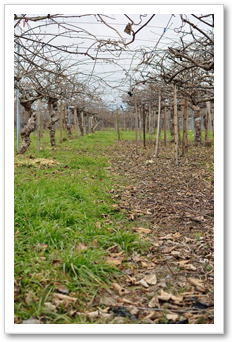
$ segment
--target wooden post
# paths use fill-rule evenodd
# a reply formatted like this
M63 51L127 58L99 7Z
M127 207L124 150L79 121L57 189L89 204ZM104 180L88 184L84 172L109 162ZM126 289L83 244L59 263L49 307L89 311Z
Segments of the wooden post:
M138 139L138 125L139 127L138 122L138 112L137 101L135 98L135 135L136 143L136 147L137 149Z
M160 124L161 108L161 96L159 92L158 105L158 113L157 124L156 139L155 154L154 156L157 157L158 155L159 140Z
M177 104L177 92L176 85L174 85L173 103L173 118L174 130L174 134L175 152L175 162L177 166L178 164L178 130L178 121Z
M39 153L40 149L41 133L41 118L40 107L39 110L37 113L37 150Z
M86 129L84 117L84 113L85 112L81 111L81 119L83 131L83 134L81 135L85 135L86 133Z
M169 124L170 128L170 130L171 140L169 141L174 142L175 138L174 140L174 114L173 107L174 106L170 105L170 126Z
M194 124L195 132L194 141L195 145L200 145L201 143L201 115L200 108L197 104L196 106L193 106L194 114Z
M146 145L146 118L145 105L143 105L142 110L142 115L143 123L142 121L143 127L143 145L145 149Z
M73 111L74 121L75 129L77 137L78 136L79 130L78 120L77 115L77 107L74 107Z
M139 140L142 140L142 105L139 106L138 115L138 130Z
M165 104L164 111L164 120L163 124L164 134L164 144L166 147L167 143L167 108Z
M184 157L186 150L187 152L188 140L188 102L186 98L185 97L183 104L183 132L182 149L182 154Z
M180 119L179 114L177 110L178 122L178 137L179 145L181 145L181 136L180 125L180 121L181 117Z
M119 122L119 113L117 109L115 116L115 121L117 136L117 140L120 141L121 139L120 131Z
M55 125L57 120L58 122L59 118L57 118L55 114L57 109L57 101L52 98L49 98L48 103L48 108L50 120L48 127L49 128L50 142L50 143L53 148L56 144L55 137Z
M93 133L93 116L90 116L89 119L89 132L92 133Z
M152 132L153 134L152 125L152 113L151 104L149 104L148 119L148 127L149 137L149 141L153 140L152 139Z
M80 135L83 136L84 134L83 124L81 112L81 109L77 107L76 110L77 118L79 127Z
M59 138L59 142L62 143L63 139L63 126L64 112L64 108L63 110L64 105L61 104L59 107L59 127L60 131Z
M69 110L67 105L64 105L64 113L63 111L65 125L67 132L68 136L70 137L72 135L71 124L69 122Z
M123 116L122 114L123 118L123 123L124 131L126 131L126 127L127 129L126 124L126 113L123 109L122 112Z
M206 102L206 111L205 128L205 144L209 143L208 142L208 132L209 128L211 128L213 132L212 116L211 115L211 104L208 100L208 102Z

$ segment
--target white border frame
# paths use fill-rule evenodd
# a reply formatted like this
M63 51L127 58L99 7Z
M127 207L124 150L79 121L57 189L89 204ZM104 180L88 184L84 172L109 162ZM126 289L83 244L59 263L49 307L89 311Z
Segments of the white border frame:
M5 9L5 131L5 333L10 334L169 334L224 334L224 261L223 257L224 251L224 215L223 211L224 207L224 118L223 88L224 56L224 35L223 28L224 20L223 5L145 5L127 5L119 4L113 5L99 4L57 5L53 4L27 5L16 5L6 4ZM14 220L13 216L14 210L14 143L14 100L14 81L13 29L13 13L41 13L41 7L44 12L69 14L90 12L95 13L110 13L119 14L127 12L134 13L155 13L159 14L200 13L214 13L215 17L215 115L214 119L215 133L214 139L215 143L214 151L215 155L214 163L215 169L214 177L215 181L215 219L214 223L215 275L215 282L214 286L215 294L214 316L215 324L172 325L160 324L155 325L143 324L102 324L50 324L38 325L34 324L28 325L14 324L14 276L13 272L14 266ZM141 6L145 6L143 12Z

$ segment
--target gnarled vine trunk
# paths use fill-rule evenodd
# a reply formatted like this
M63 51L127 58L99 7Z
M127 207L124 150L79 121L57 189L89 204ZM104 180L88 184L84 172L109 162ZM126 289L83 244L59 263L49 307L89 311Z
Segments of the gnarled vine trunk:
M76 113L78 121L80 132L82 137L83 135L84 137L84 130L83 123L84 125L83 120L83 113L81 109L79 108L77 108Z
M187 150L188 146L188 103L187 99L184 99L183 104L183 132L182 149L182 155L184 156Z
M51 146L55 146L56 145L55 138L55 125L58 120L59 120L59 117L56 116L57 112L57 99L49 98L48 103L48 107L50 119L50 122L48 126L50 138L50 142Z
M167 143L167 108L165 105L164 110L164 115L163 122L164 138L164 144L166 147Z
M179 159L179 148L178 131L178 120L177 103L177 92L176 85L174 85L173 100L173 118L174 130L174 134L175 152L175 161L176 165L178 165Z
M172 144L175 140L174 134L175 136L174 129L174 110L172 106L170 108L170 128L171 142Z
M27 151L29 147L31 142L30 135L36 128L36 112L32 110L32 105L34 101L29 101L25 102L21 102L21 104L25 109L28 114L29 114L29 118L27 123L24 127L21 132L21 140L22 138L21 146L18 152L18 154L22 154L26 152Z
M210 102L207 102L206 105L206 109L204 117L204 121L205 135L205 145L207 146L209 143L209 139L208 135L209 129L209 124L211 117L211 106Z
M153 156L157 157L158 156L159 140L160 128L160 124L161 108L161 96L159 93L158 104L158 113L157 124L156 139L155 151L155 155Z
M200 145L202 141L201 140L201 116L200 107L198 106L193 106L194 114L194 126L195 130L194 141L195 145Z

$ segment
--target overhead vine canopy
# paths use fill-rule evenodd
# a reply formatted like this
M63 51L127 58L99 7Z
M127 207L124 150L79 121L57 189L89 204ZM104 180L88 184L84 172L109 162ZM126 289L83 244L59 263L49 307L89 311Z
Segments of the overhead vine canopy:
M199 81L208 83L210 79L212 83L213 61L213 32L214 20L213 15L149 15L112 15L94 14L72 15L50 14L44 16L21 14L23 15L15 15L15 46L16 78L27 77L36 72L53 74L62 77L75 78L91 87L95 91L99 89L108 103L115 101L130 88L137 84L144 84L148 82L152 82L161 77L167 82L175 81L181 85L183 75L189 72L196 72L200 69Z

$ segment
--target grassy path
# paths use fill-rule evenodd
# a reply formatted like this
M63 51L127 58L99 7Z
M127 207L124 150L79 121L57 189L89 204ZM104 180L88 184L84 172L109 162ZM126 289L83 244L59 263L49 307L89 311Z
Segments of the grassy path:
M114 207L114 203L109 192L112 186L118 183L119 178L110 176L107 169L109 165L105 153L106 148L114 143L116 135L112 132L97 132L96 134L65 142L53 149L48 147L38 153L33 142L29 151L24 155L15 157L15 310L15 322L20 323L24 320L33 318L39 320L43 323L68 323L83 322L81 318L73 318L73 310L82 311L96 294L100 288L104 288L120 273L117 267L117 261L109 257L108 249L116 246L122 252L128 253L142 245L137 236L127 226L126 216Z

